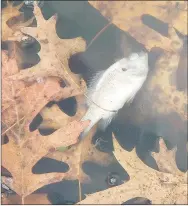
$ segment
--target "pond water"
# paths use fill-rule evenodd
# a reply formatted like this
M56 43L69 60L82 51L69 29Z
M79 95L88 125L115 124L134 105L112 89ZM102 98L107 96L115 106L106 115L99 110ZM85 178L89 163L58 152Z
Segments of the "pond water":
M186 151L187 133L186 123L181 120L175 112L168 115L160 115L153 117L152 115L140 124L134 122L130 116L134 115L135 119L139 118L140 113L132 113L138 102L144 93L144 87L135 99L131 105L123 107L116 118L112 122L105 132L98 131L92 140L94 144L99 137L103 140L97 148L99 150L108 153L113 157L112 132L114 132L118 141L125 150L130 150L136 147L138 155L144 163L157 170L157 166L150 154L151 151L158 152L158 142L160 135L164 138L169 149L177 146L177 150L176 161L179 169L183 171L187 171L187 155ZM77 54L70 59L70 67L73 72L82 74L87 83L96 72L106 69L117 60L133 52L137 52L145 49L143 45L137 42L126 33L112 24L107 27L105 31L100 34L85 52ZM95 9L86 2L60 1L56 2L52 1L48 2L46 0L42 6L42 11L46 20L56 13L58 14L58 21L56 27L59 38L74 38L80 36L86 40L88 46L98 32L108 24L108 21ZM92 182L88 184L82 184L82 198L85 198L84 194L94 193L97 191L101 191L109 187L106 181L109 175L116 173L121 181L126 181L129 177L120 164L114 159L113 163L105 167L90 162L86 162L82 165L83 169L91 178ZM54 204L61 204L71 202L78 202L78 181L70 181L66 180L58 183L49 185L39 189L39 192L48 192L51 200ZM57 161L44 158L35 166L34 170L36 173L55 172L64 172L68 170L67 165ZM37 63L39 60L37 54L40 48L38 44L35 44L26 49L27 60L23 68L27 69L28 65L27 62L33 62ZM76 110L76 105L73 97L67 100L59 101L58 106L66 113L73 115ZM155 29L167 36L167 25L161 22L152 19L146 16L145 22L151 25L154 21ZM154 74L153 67L158 56L158 52L154 51L149 53L149 60L150 70L148 79ZM32 13L32 9L25 6L23 9L26 19L30 17ZM147 100L142 102L145 103L145 107L152 107L152 102ZM35 128L40 122L40 115L33 123ZM180 129L174 128L174 124L179 124ZM169 121L170 119L175 121Z

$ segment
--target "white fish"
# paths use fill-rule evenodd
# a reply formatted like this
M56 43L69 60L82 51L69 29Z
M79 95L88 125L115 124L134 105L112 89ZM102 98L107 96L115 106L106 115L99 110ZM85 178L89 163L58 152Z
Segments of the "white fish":
M106 70L97 74L92 80L88 88L87 95L87 100L88 110L81 121L90 120L90 125L85 129L80 138L83 138L95 124L99 121L99 125L101 129L105 130L117 113L119 109L123 107L125 103L131 103L133 99L142 86L147 77L148 71L148 54L144 52L139 53L133 53L127 58L123 58L112 65Z

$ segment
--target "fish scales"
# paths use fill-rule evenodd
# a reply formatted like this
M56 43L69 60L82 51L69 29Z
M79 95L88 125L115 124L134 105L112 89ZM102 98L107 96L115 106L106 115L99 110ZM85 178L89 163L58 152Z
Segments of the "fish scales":
M131 103L135 96L142 86L147 77L148 71L148 54L144 52L136 53L131 54L128 58L124 58L118 61L112 65L105 71L101 72L94 77L90 84L88 88L87 95L88 99L87 100L88 110L85 115L82 119L82 121L86 120L90 120L90 124L84 131L81 136L82 139L96 123L100 120L100 127L104 130L110 123L117 113L119 109L123 107L125 103Z

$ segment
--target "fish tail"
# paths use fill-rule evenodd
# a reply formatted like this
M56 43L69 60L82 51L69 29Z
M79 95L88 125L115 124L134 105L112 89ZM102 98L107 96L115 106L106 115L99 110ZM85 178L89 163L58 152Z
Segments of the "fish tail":
M108 116L107 117L100 120L99 124L99 128L103 131L105 131L108 126L111 122L114 117L115 117L117 113L108 113Z
M81 140L85 137L94 125L101 119L101 115L97 113L96 114L96 110L95 112L94 109L92 113L90 109L88 111L81 120L81 121L90 120L90 124L89 125L81 134L79 138Z

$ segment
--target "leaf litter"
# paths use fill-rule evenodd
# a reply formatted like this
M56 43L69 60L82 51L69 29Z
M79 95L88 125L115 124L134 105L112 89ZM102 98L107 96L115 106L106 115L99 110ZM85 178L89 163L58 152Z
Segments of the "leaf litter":
M68 122L58 130L49 136L42 136L38 131L30 132L29 125L31 121L40 111L54 96L58 92L57 88L58 82L54 82L49 80L41 84L35 83L28 87L21 87L21 89L25 91L20 92L17 99L12 102L13 98L11 95L12 94L10 89L8 90L10 94L9 98L10 102L9 107L4 110L2 114L2 121L7 128L5 132L9 139L9 143L2 145L2 165L12 174L13 178L11 181L5 177L3 181L20 196L24 197L31 193L42 186L50 183L60 181L64 176L64 174L54 173L39 175L32 174L32 168L36 163L39 160L48 153L50 149L59 147L60 146L68 146L76 143L80 133L88 124L88 122L81 123L75 120ZM9 68L14 60L14 58L4 64L7 66L1 69ZM3 51L4 59L7 60L5 53ZM12 122L17 123L12 127ZM16 67L16 61L12 64ZM11 85L7 83L3 86ZM11 83L13 80L7 80ZM64 88L60 88L61 91Z
M119 144L115 138L113 135L114 154L117 160L128 173L130 177L130 180L121 185L99 192L93 194L89 194L86 198L77 204L121 204L126 201L135 197L144 197L151 200L152 204L187 204L187 173L188 172L184 173L177 169L176 163L174 159L175 155L175 150L168 151L164 142L164 141L161 137L159 141L160 149L159 153L152 153L152 157L153 156L159 168L159 171L153 169L149 167L138 158L136 151L136 149L134 149L130 152L123 149ZM166 173L166 168L168 168L168 173Z
M77 142L77 138L84 128L88 125L88 121L84 122L79 122L75 120L64 122L64 126L61 125L62 127L52 134L48 136L42 136L38 131L30 132L29 125L34 117L36 116L49 101L65 98L79 94L81 94L80 90L74 87L70 88L71 86L63 88L60 87L60 80L53 77L48 77L48 70L46 75L42 76L42 81L35 79L36 81L30 83L19 80L10 78L10 75L19 75L23 71L19 71L14 57L9 58L5 50L3 54L2 68L4 77L3 78L3 110L2 121L4 126L4 130L3 134L7 135L9 139L9 143L2 145L2 154L3 158L2 165L12 174L13 178L3 177L2 180L15 192L22 197L22 205L24 202L24 197L25 197L44 185L59 181L64 178L64 173L54 173L38 175L32 173L32 167L44 156L52 149L62 146L67 147ZM71 46L69 43L70 53L74 53L75 47L71 50ZM44 65L39 63L38 70ZM77 40L71 42L77 44ZM44 47L41 44L41 49ZM35 78L40 78L40 74L38 77ZM64 76L59 75L64 78Z
M33 21L33 18L32 18L25 22L23 22L23 19L22 12L19 11L19 9L23 6L24 2L16 6L13 6L13 2L12 4L9 0L7 0L7 5L6 7L2 9L2 41L7 41L14 37L14 36L17 31L18 33L21 26L26 26L30 25ZM17 23L10 23L10 20L17 17L21 17L15 22Z
M41 60L38 64L26 70L19 70L16 64L15 56L9 58L5 51L2 52L3 80L2 109L2 113L3 135L7 135L9 139L9 143L2 145L2 165L11 172L13 178L2 176L2 180L22 198L22 204L26 203L27 196L42 186L65 179L70 180L79 179L79 199L81 200L81 182L90 182L90 177L85 174L82 170L82 163L85 161L92 161L103 165L107 165L113 160L108 154L98 151L95 146L91 142L96 129L96 125L88 136L83 142L76 145L77 139L82 130L87 126L88 122L80 123L79 121L86 110L81 106L84 104L84 93L86 89L86 85L81 76L71 73L68 63L70 56L78 52L85 50L86 46L83 38L67 39L61 39L56 35L55 27L57 19L56 15L47 20L44 19L40 10L36 5L34 8L34 13L37 23L37 27L25 27L32 23L33 18L21 26L21 30L15 33L21 25L10 28L6 23L10 17L20 15L19 9L21 5L14 8L9 3L8 7L12 7L15 12L8 16L6 10L4 10L2 19L5 31L10 39L16 41L21 41L26 34L35 38L40 43L41 47L39 54ZM136 196L141 196L151 199L153 204L182 204L187 203L187 182L186 180L187 174L179 171L174 160L176 150L168 151L162 139L160 139L160 153L152 153L160 171L153 170L147 166L138 158L135 149L131 152L124 151L118 143L113 137L114 149L114 154L118 161L131 176L130 181L122 185L89 195L78 204L103 204L119 204ZM141 2L133 2L129 3L117 2L90 2L115 24L124 30L129 32L136 40L144 44L149 50L155 46L159 46L168 52L165 58L169 58L169 55L178 55L180 49L172 46L173 42L178 42L177 46L181 44L174 32L173 28L169 29L171 36L167 38L145 26L141 20L143 14L150 14L165 22L170 23L183 34L187 34L185 23L185 17L186 7L180 2L178 6L171 2L155 2L148 2L147 6ZM38 175L32 173L32 167L44 156L65 162L70 166L70 170L66 173L54 173ZM50 101L56 101L74 96L76 97L78 106L76 114L72 117L65 114L55 105L49 108L44 106ZM33 119L40 111L43 121L39 128L53 128L57 130L52 134L44 137L38 131L30 132L29 125ZM126 13L124 17L120 9L130 10L132 7L135 12ZM59 147L68 148L71 144L72 146L63 152L57 151L51 152ZM60 88L60 80L65 80L66 87ZM174 12L165 12L171 8ZM142 39L143 30L146 37ZM158 65L159 69L165 68ZM175 6L181 9L175 10ZM126 20L128 24L122 24ZM183 95L182 99L186 99ZM182 116L185 114L180 112ZM180 19L183 19L180 24ZM175 59L180 58L176 56Z
M187 5L186 1L133 1L129 2L119 1L88 1L92 6L101 12L101 14L118 27L128 33L139 42L145 45L145 47L149 50L154 47L159 47L165 50L170 51L173 49L170 46L171 40L157 32L143 23L143 15L150 15L165 23L171 24L184 35L187 35Z

